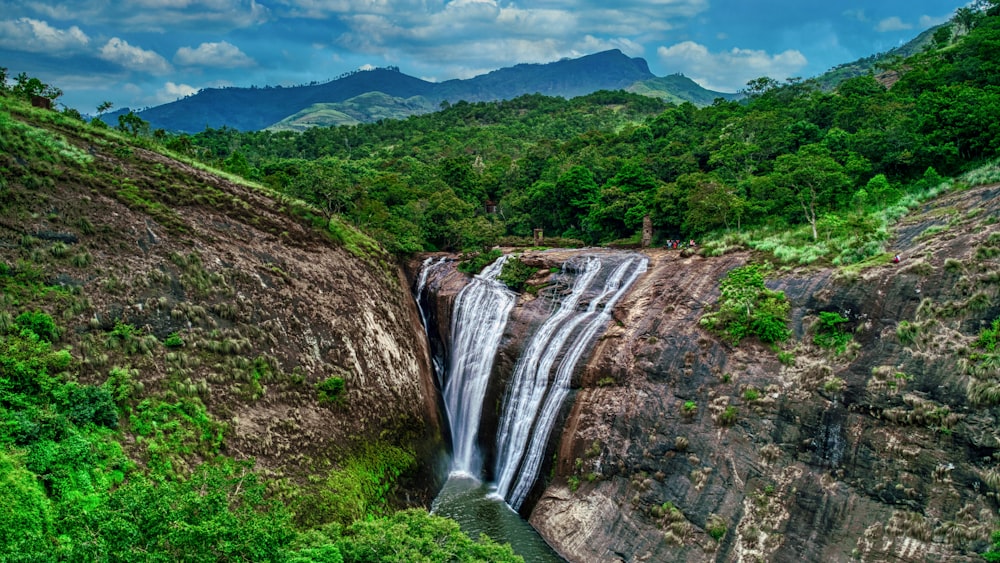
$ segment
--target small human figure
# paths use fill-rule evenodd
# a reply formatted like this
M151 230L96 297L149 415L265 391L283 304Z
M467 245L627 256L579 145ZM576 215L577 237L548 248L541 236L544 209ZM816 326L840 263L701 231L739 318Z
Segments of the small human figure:
M899 254L895 254L893 258L893 263L896 264L900 263L901 260Z
M694 248L696 245L695 241L692 238L689 242L689 247Z

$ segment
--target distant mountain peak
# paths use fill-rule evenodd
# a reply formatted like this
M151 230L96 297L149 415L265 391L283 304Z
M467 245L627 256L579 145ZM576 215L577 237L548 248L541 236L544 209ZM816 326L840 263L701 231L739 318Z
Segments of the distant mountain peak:
M177 101L144 110L139 114L155 128L186 132L199 132L208 127L219 128L224 126L244 130L264 129L289 118L300 124L349 123L352 119L361 122L395 117L400 118L437 109L442 102L478 102L511 99L528 93L569 98L585 95L601 90L623 90L656 78L643 58L626 56L620 49L610 49L580 57L547 63L527 63L499 69L468 79L430 82L404 74L398 67L364 67L344 74L329 82L281 88L264 87L207 89ZM698 102L686 96L698 86L685 85L685 92L677 95L682 99ZM382 92L385 98L362 97L369 92ZM308 115L310 111L323 112L325 116L314 118Z

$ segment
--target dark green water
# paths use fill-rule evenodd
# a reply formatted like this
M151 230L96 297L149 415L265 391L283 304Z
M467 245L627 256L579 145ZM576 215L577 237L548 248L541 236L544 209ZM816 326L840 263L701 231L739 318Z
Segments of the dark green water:
M475 538L483 534L500 543L510 543L515 553L523 557L527 563L566 563L563 559L551 549L534 529L504 502L495 496L491 495L489 487L468 476L451 475L432 505L432 513L456 520L464 532Z

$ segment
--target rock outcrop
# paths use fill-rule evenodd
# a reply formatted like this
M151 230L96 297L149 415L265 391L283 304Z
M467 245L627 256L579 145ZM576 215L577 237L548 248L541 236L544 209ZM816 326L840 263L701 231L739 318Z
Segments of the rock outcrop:
M698 321L718 298L718 284L730 269L767 258L742 250L711 258L685 251L649 250L650 268L615 310L615 321L598 341L586 367L579 370L562 428L551 440L551 466L522 510L545 539L569 561L975 561L997 527L1000 439L998 416L1000 369L977 365L975 339L1000 313L1000 226L1000 188L992 186L952 194L918 211L895 227L893 252L902 255L899 265L885 259L863 268L810 267L777 269L767 285L785 293L791 304L792 339L779 350L748 339L736 347L701 328ZM497 359L487 405L499 404L503 384L544 301L525 294L515 308ZM812 343L820 311L843 315L851 340L842 354ZM522 260L540 269L529 285L544 286L549 268L560 264L575 251L524 253ZM441 338L447 341L448 304L463 284L455 273L439 293L436 308ZM495 420L484 408L480 445L489 453Z
M529 521L570 561L944 561L974 561L1000 523L997 518L998 402L987 393L998 374L995 366L976 366L973 342L999 313L1000 231L994 220L1000 210L1000 188L995 186L952 194L898 225L895 243L902 262L857 269L805 268L779 272L768 285L784 291L792 304L793 341L780 352L746 340L736 348L699 328L698 320L717 297L718 283L727 271L757 257L742 251L714 258L653 251L651 268L616 311L617 323L609 328L588 363L559 444L555 475L532 510ZM843 354L813 345L814 324L820 311L837 312L847 318L852 340Z

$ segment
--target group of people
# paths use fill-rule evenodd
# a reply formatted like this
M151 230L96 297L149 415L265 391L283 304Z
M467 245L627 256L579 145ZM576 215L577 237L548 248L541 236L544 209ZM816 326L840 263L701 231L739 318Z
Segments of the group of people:
M670 249L678 249L683 247L684 245L683 241L675 239L666 241L665 248ZM687 245L688 247L693 248L697 246L695 242L692 238Z

